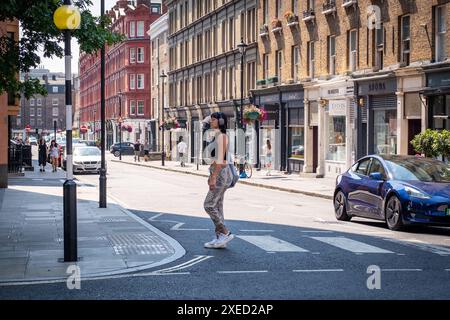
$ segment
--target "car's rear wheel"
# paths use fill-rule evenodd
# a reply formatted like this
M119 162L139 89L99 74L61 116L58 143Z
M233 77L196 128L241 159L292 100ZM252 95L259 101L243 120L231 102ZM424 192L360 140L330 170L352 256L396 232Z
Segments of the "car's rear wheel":
M386 203L385 214L386 222L389 229L392 230L396 231L400 230L404 227L402 219L402 206L400 201L397 196L393 195L388 200L387 205Z
M115 157L119 157L120 156L120 152L119 151L115 151L114 154Z
M349 221L351 220L351 216L347 214L346 202L346 198L344 193L341 191L339 191L335 194L334 199L334 206L336 219L342 221Z

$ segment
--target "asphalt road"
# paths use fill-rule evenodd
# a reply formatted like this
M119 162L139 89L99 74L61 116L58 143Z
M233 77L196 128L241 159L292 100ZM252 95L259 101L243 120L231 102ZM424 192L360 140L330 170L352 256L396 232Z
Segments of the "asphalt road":
M213 225L201 206L207 191L206 178L108 162L108 193L134 213L178 241L186 249L186 255L172 264L139 273L98 280L82 280L81 290L68 290L65 283L52 283L33 285L0 287L0 298L37 299L284 299L450 299L450 228L424 228L401 232L390 232L383 223L360 219L349 222L339 222L335 220L331 201L317 198L241 185L227 191L225 202L226 224L238 238L230 242L226 250L203 249L203 243L213 238ZM98 175L77 176L83 183L98 184Z

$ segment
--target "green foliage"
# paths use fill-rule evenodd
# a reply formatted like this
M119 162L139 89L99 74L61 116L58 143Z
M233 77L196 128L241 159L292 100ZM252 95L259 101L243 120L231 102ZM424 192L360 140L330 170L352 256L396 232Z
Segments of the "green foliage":
M446 130L438 131L427 129L426 131L419 134L415 136L413 140L410 142L416 152L423 154L427 157L433 157L442 156L448 159L450 156L450 131Z
M23 92L27 98L35 94L42 94L46 91L37 81L29 80L22 84L16 79L17 72L26 72L40 65L40 58L37 53L39 49L44 52L44 57L55 57L62 58L64 54L64 48L58 43L64 43L63 31L57 29L53 22L53 14L56 9L63 4L63 0L0 0L0 21L17 19L20 23L22 32L19 43L5 37L0 37L0 94L7 92L13 92L18 96ZM81 10L81 26L71 34L78 40L81 50L87 53L97 52L105 44L113 44L123 40L124 36L110 31L111 21L109 17L105 16L103 21L98 17L94 17L87 7L93 4L90 0L77 0L72 2Z

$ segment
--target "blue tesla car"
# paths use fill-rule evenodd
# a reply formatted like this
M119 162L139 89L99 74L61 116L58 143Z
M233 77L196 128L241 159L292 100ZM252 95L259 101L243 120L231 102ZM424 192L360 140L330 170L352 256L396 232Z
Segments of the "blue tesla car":
M434 159L411 156L383 155L371 155L362 158L357 162L345 173L337 177L334 195L334 203L335 215L338 220L348 221L355 216L385 221L390 230L398 230L407 225L418 224L450 226L450 169L449 165Z

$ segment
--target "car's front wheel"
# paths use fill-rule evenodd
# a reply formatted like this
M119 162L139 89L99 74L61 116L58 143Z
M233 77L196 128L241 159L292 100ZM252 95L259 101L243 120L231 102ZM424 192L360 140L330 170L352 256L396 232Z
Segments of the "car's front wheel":
M119 157L120 156L120 152L119 151L115 151L114 154L115 157Z
M389 229L392 230L396 231L401 230L404 226L403 227L402 214L402 206L400 201L397 196L394 195L389 198L387 204L386 203L385 214L386 222Z
M346 202L346 198L344 193L341 191L339 191L335 194L334 199L334 206L336 219L342 221L349 221L351 220L351 216L347 214Z

